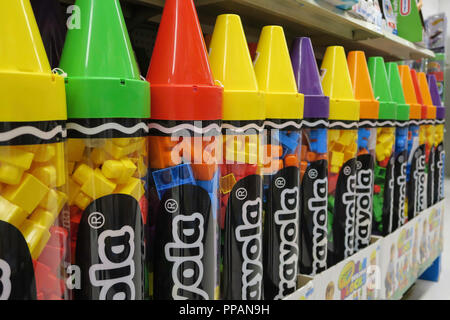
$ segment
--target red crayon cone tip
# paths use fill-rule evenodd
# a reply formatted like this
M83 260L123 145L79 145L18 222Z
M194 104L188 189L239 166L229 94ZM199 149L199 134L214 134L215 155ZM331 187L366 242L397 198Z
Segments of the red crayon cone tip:
M216 120L221 118L222 93L224 89L215 85L208 59L208 55L193 0L166 0L148 73L147 80L151 82L152 119L167 120Z

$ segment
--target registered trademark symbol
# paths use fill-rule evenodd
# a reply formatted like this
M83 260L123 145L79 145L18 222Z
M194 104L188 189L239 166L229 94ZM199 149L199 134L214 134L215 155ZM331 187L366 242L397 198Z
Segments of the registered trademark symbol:
M316 179L318 176L318 171L315 169L311 169L308 173L309 178L314 179Z
M167 199L165 203L165 209L170 213L175 213L178 209L178 204L176 200L172 199Z
M359 171L362 167L362 165L361 161L357 161L356 166L356 167Z
M284 187L285 187L286 183L286 180L282 177L278 177L275 181L275 183L276 187L280 189Z
M403 155L400 155L398 160L399 160L400 163L403 163L404 162L404 158Z
M247 190L244 188L239 188L238 190L237 188L236 194L236 198L239 200L244 200L247 196Z
M351 168L348 166L346 166L343 171L346 176L350 175L351 173Z
M103 214L98 212L92 212L88 217L88 223L90 227L94 229L98 229L102 227L103 226L105 222L105 218Z

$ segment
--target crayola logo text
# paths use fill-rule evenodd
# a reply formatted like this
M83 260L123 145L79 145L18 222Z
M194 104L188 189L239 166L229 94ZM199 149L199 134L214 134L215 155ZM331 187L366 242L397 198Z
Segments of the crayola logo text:
M404 225L406 222L406 218L404 212L405 203L406 191L406 162L402 162L401 165L400 170L400 174L397 178L397 183L400 187L399 202L398 212L397 213L398 217L398 221L400 222L399 226Z
M89 269L89 275L92 286L101 287L99 298L101 300L134 300L136 292L133 280L135 273L135 266L133 258L135 251L135 244L134 246L135 237L134 230L129 226L125 226L118 230L107 230L102 232L98 238L98 254L101 263L92 265ZM114 277L104 279L105 275L110 275L114 273Z
M11 270L9 264L5 261L1 259L0 260L0 300L8 300L10 296L11 292L11 279L10 281Z
M425 210L427 201L426 200L425 186L426 186L425 162L425 155L418 152L416 155L416 171L414 172L415 190L416 194L415 195L416 202L415 207L415 213Z
M312 265L312 273L313 275L326 269L327 251L326 244L327 246L327 192L328 188L327 179L316 179L313 184L313 198L308 200L308 207L313 217L313 245L312 254L313 258Z
M172 227L172 235L174 242L166 244L165 249L165 256L167 260L173 262L172 271L172 277L174 284L172 291L172 297L176 300L183 300L194 297L197 299L209 299L208 294L200 288L203 278L204 272L204 268L202 260L204 253L203 239L204 235L204 218L202 214L198 213L194 213L190 215L178 215L173 218Z
M262 289L262 269L261 254L262 250L261 246L262 242L262 227L261 223L262 219L262 202L260 198L255 199L257 200L248 200L243 204L242 214L243 224L237 227L235 233L237 241L242 242L242 256L243 260L242 267L242 300L257 300L261 299Z
M355 250L359 250L363 248L368 246L370 241L370 232L372 213L371 214L372 206L372 197L373 175L373 171L369 169L365 171L361 169L357 171L356 194L356 211L355 218L356 222L355 239Z
M354 250L354 233L355 211L355 195L354 191L355 183L355 175L352 175L347 178L346 190L343 194L343 203L345 207L345 250L345 254L344 252L346 258L352 255Z
M283 190L281 194L281 202L282 210L275 211L275 223L280 226L280 235L279 276L280 278L278 295L275 298L275 300L284 298L288 294L295 291L297 279L298 251L298 223L299 201L299 190L297 186L296 188Z

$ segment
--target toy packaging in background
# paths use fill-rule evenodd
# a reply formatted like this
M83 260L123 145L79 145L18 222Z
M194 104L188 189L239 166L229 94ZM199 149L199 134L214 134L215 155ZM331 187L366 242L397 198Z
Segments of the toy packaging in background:
M368 22L373 24L380 32L383 27L383 17L378 0L360 0L359 2L353 5L349 13L354 15Z
M328 135L329 99L323 92L312 44L310 38L296 38L291 49L291 58L299 93L304 94L304 119L302 123L302 147L300 168L301 172L300 243L300 273L313 276L325 270L327 266L327 244L328 222L327 204L328 194Z
M433 104L436 108L435 138L434 143L435 152L434 161L434 184L433 182L434 190L434 204L444 199L445 159L444 139L445 125L445 108L442 103L439 93L436 79L434 75L427 75L427 79Z
M69 213L66 205L68 201L65 144L65 128L67 116L64 83L64 78L52 73L31 6L28 0L4 1L0 3L1 44L4 49L0 53L0 93L2 101L0 145L0 271L3 279L9 279L9 286L2 280L0 300L61 300L70 298L70 293L65 284L66 278L65 270L70 264L69 239Z
M77 0L76 4L84 14L80 16L83 28L69 30L61 59L61 67L67 74L66 85L68 112L68 151L69 195L72 255L74 264L79 266L81 274L80 287L73 291L75 299L86 300L142 300L147 294L145 287L147 275L145 268L144 224L147 213L146 187L147 165L147 124L150 108L149 83L140 79L140 74L131 47L119 1ZM117 264L124 267L119 269L112 267Z
M395 149L395 170L394 193L394 208L393 231L405 224L408 220L407 209L407 177L409 128L410 112L410 105L406 104L397 64L393 63L387 63L386 68L388 76L390 89L393 101L397 103L397 107Z
M418 213L426 209L426 187L425 164L425 146L420 144L419 137L419 131L421 120L421 105L418 103L409 66L403 65L397 65L391 62L389 66L391 77L395 72L393 69L397 68L399 72L403 91L406 103L410 106L410 117L408 133L408 152L407 175L407 193L406 208L409 220L413 219ZM391 86L397 86L396 82L391 78ZM394 92L398 92L397 88Z
M362 0L325 0L325 1L339 9L344 10L349 10L356 4Z
M385 23L384 25L384 29L393 34L398 34L397 21L397 17L394 9L393 2L394 1L388 0L375 0L378 1Z
M425 22L426 28L427 46L434 51L439 51L443 52L445 49L445 44L447 32L447 18L445 13L438 13L440 14L433 15L427 18Z
M397 115L397 104L393 102L390 90L388 84L388 80L383 57L370 57L368 61L368 65L375 96L379 98L380 103L379 110L379 118L377 131L376 154L374 185L373 214L373 226L372 230L373 234L385 236L393 231L394 211L395 161L395 123Z
M228 14L218 16L210 45L210 61L214 79L224 87L222 119L223 141L223 156L220 175L220 217L219 222L221 230L222 255L221 298L237 300L258 300L263 298L262 238L263 203L262 190L262 144L261 139L265 114L262 96L259 90L242 24L239 16Z
M426 74L431 74L435 75L437 83L439 93L441 101L445 101L445 95L444 97L445 91L444 82L445 58L445 54L441 53L437 53L433 59L429 60L428 59L427 70L424 70L428 73Z
M151 174L150 193L151 223L154 251L152 257L154 269L154 282L153 293L156 300L188 299L193 300L211 300L219 298L219 238L218 225L219 203L219 168L216 151L220 136L220 124L223 88L215 86L200 26L194 4L192 0L167 0L165 5L147 78L151 83L152 112L150 126L150 162Z
M263 205L264 215L263 248L264 300L282 299L295 291L297 287L297 282L299 251L300 174L301 140L301 120L303 116L304 95L298 92L283 28L278 26L267 26L262 29L257 49L257 58L254 63L255 72L259 87L263 96L266 115L263 170Z
M347 64L344 48L339 46L333 46L327 48L321 68L324 94L330 97L330 105L328 141L328 220L328 254L327 258L329 267L341 261L354 253L355 198L356 163L357 149L357 123L359 119L360 102L354 99L351 81Z
M403 38L409 41L414 42L421 42L423 37L423 28L418 8L417 7L416 0L393 0L393 4L395 12L397 16L397 21L398 35Z
M422 120L423 124L420 129L419 134L419 140L421 144L425 143L426 157L427 191L427 208L432 206L434 203L434 176L435 136L436 107L433 104L428 85L428 81L424 72L417 73L418 87L421 93L416 95L422 98ZM415 77L413 74L413 83L415 82ZM411 71L414 73L414 70Z
M376 154L377 132L377 122L379 115L379 107L380 103L375 99L373 91L365 54L361 51L353 51L348 54L348 64L354 95L356 99L360 101L360 121L358 125L358 149L356 165L355 209L355 253L371 244L370 243L372 223L374 177L374 170Z

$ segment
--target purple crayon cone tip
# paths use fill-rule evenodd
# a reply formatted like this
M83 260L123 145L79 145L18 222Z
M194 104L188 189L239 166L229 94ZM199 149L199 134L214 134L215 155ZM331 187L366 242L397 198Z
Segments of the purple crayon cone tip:
M299 37L294 40L290 53L292 65L297 83L298 91L303 94L305 99L304 106L304 118L329 118L329 97L325 96L323 93L320 77L316 61L312 45L310 38L304 37Z
M428 74L427 77L429 87L431 96L432 98L433 105L435 105L437 109L436 112L436 118L439 119L444 119L445 117L445 108L442 103L437 84L437 82L436 78L434 74Z

